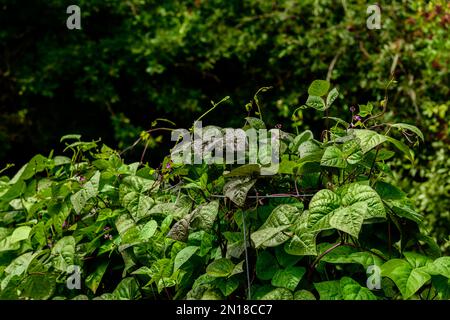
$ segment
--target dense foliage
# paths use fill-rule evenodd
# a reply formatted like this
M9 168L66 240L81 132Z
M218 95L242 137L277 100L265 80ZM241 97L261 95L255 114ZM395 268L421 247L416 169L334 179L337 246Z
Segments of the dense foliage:
M0 9L0 160L4 163L15 163L20 166L34 154L58 147L58 137L73 132L80 132L87 140L100 138L114 148L126 148L157 117L171 118L180 127L189 127L197 113L206 108L210 101L229 94L236 105L246 101L248 94L263 86L274 86L262 99L273 108L266 110L266 121L281 123L291 129L312 130L315 136L320 135L321 118L302 110L292 115L292 109L304 101L307 85L313 78L325 78L339 84L339 90L346 98L335 115L348 111L350 107L369 99L382 100L387 80L393 75L396 81L388 88L391 104L384 121L416 123L430 143L420 145L413 166L400 157L394 170L395 182L402 186L425 216L425 223L434 229L434 235L442 248L447 250L450 219L448 168L449 140L449 63L450 45L448 30L450 20L449 3L444 0L422 1L377 1L382 9L381 30L368 30L366 26L367 1L298 0L251 0L165 1L143 0L83 0L77 1L82 13L82 31L70 31L65 27L67 2L57 0L38 0L26 5L14 0L3 0ZM226 114L216 112L211 115L221 118L220 126L238 125L240 108L230 108ZM162 159L165 151L159 147L163 141L160 135L150 135L153 159ZM141 145L128 159L136 159L145 145Z
M194 120L194 115L213 100L229 94L236 101L246 101L248 94L263 86L274 86L273 92L264 98L277 107L267 113L268 119L291 116L290 107L301 102L309 82L315 78L328 78L340 84L340 90L347 98L344 109L370 97L381 99L386 80L393 73L398 83L391 88L393 97L392 116L428 122L423 126L441 138L448 137L448 123L445 116L448 108L449 20L448 3L444 1L382 1L382 30L369 30L366 26L367 1L297 1L293 0L271 1L262 0L242 1L161 1L146 0L78 1L82 15L82 31L69 31L65 26L67 4L62 1L35 1L25 6L13 0L4 0L0 12L0 44L2 53L1 72L2 143L6 146L1 152L4 158L7 150L24 142L40 148L53 146L68 128L81 130L93 138L115 134L114 143L122 143L121 148L154 118L166 116L185 127ZM240 110L232 109L227 120L232 121ZM299 114L295 120L302 125L305 115Z
M398 151L414 164L415 156L408 144L423 144L424 136L416 126L403 123L379 122L380 117L388 107L388 99L362 105L340 118L328 116L334 105L341 105L338 91L326 81L318 80L311 84L305 104L294 112L317 112L325 117L326 126L319 136L308 130L291 133L280 129L281 162L276 175L262 175L263 164L228 165L224 164L176 164L169 155L157 168L141 163L126 164L119 153L97 141L83 142L77 134L61 138L71 156L35 156L11 178L4 176L0 178L0 298L5 299L272 299L450 299L450 257L443 255L438 245L428 233L422 217L406 194L389 181L395 180L390 161ZM255 94L252 103L247 105L244 129L260 129L269 124ZM68 277L72 277L76 266L80 268L82 283L80 290L67 288ZM380 288L370 291L365 283L380 269ZM213 104L213 108L230 108L227 104Z

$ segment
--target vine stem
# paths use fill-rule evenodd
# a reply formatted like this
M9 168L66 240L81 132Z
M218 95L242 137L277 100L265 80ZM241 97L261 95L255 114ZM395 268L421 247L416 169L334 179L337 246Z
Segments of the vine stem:
M391 78L385 88L385 94L383 104L382 106L383 108L381 112L368 118L363 121L363 124L367 123L370 120L372 120L381 116L385 113L387 109L388 97L387 91L391 84L394 80L394 78L393 74L391 74Z
M377 147L376 153L373 161L372 164L369 174L369 180L371 176L373 171L376 160L377 157L380 149L381 148Z
M222 99L222 100L217 103L212 102L213 107L208 110L198 118L195 122L197 122L199 121L208 114L212 111L222 103L230 99L230 96L226 96L226 97Z
M250 279L249 260L247 246L246 226L245 221L245 211L242 211L243 232L244 240L245 259L246 263L246 268L247 286L247 290L248 300L251 300L251 284Z
M251 195L247 196L247 198L251 199L255 199L274 198L283 198L300 197L298 198L305 197L311 197L315 195L316 194L294 194L280 193L280 194L260 195ZM227 196L223 195L214 194L210 196L216 198L227 198Z
M343 244L343 242L339 242L329 248L316 258L311 265L308 272L308 281L311 282L311 278L316 265L324 256L330 252Z
M342 242L338 242L323 252L322 254L318 256L311 266L311 269L314 269L317 264L324 256L338 247L343 245L346 243Z
M142 140L142 138L138 138L132 145L126 148L119 153L119 155L121 155L128 151L128 150L132 149L138 145ZM174 129L170 128L163 127L159 128L155 128L144 131L147 133L150 133L156 131L162 130L163 131L174 131Z
M317 257L311 265L309 270L308 277L309 281L311 278L313 270L314 272L315 267L320 261L323 257L335 249L341 246L348 246L359 249L369 252L374 255L385 261L386 261L386 259L380 255L375 252L371 251L370 249L366 249L359 247L358 246L354 244L341 241L335 244L326 250Z

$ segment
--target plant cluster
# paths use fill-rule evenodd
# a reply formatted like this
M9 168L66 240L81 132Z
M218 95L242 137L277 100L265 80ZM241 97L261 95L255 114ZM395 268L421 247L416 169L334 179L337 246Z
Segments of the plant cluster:
M0 299L350 299L450 299L450 257L444 256L423 225L423 216L417 212L405 193L385 179L392 173L387 161L394 156L393 146L414 162L414 154L405 143L390 134L396 131L424 139L418 127L402 123L377 123L378 115L370 103L353 109L350 120L326 116L339 94L326 80L315 80L308 89L308 98L300 110L313 109L324 112L326 127L319 139L309 130L293 134L281 130L279 172L271 176L260 175L261 164L215 164L185 165L173 163L169 155L159 166L154 167L141 163L125 164L119 153L97 141L83 142L77 134L61 138L72 157L36 155L11 178L4 176L0 178ZM266 128L256 96L253 103L247 106L248 115L243 128ZM77 267L81 274L81 288L68 288L69 277L75 277ZM387 98L379 103L386 108ZM257 105L256 117L250 116Z

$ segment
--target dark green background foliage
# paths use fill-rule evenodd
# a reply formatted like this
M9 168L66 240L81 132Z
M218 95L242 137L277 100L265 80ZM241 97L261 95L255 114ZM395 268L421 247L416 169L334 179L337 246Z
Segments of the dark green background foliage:
M82 14L82 31L69 31L65 26L67 1L33 1L25 6L21 2L4 0L0 11L1 75L2 159L11 160L11 147L14 160L24 161L22 156L53 147L60 136L72 131L82 132L88 138L102 138L121 146L133 139L140 128L147 128L151 120L161 116L168 117L183 128L213 101L230 94L234 104L224 113L215 113L224 122L237 125L236 115L240 115L240 106L247 102L250 93L263 86L274 86L273 90L264 96L270 121L282 122L302 99L302 94L313 79L326 78L331 62L336 59L330 76L347 98L346 105L339 106L341 112L353 104L379 100L392 70L398 83L389 92L392 102L390 110L393 116L417 121L438 139L448 139L447 107L448 103L448 9L443 0L425 4L420 1L382 1L382 30L366 29L366 1L149 1L78 1ZM306 114L308 121L314 116Z
M218 102L227 95L231 98L203 119L206 124L242 127L247 113L244 106L255 108L254 93L262 87L273 87L258 96L265 122L269 129L280 123L287 132L303 132L310 129L316 138L322 137L322 130L331 126L322 113L300 108L308 98L308 87L313 79L327 79L339 90L339 97L325 115L339 117L347 121L352 118L352 105L364 119L379 113L387 103L386 112L377 120L383 124L407 123L416 125L424 134L424 144L409 130L391 130L388 135L405 141L413 150L415 158L399 153L387 161L383 180L401 188L424 219L420 230L433 237L444 254L450 251L450 149L449 80L450 42L449 38L450 6L445 0L427 1L380 1L382 30L367 30L367 1L298 0L194 0L190 1L112 0L80 0L82 30L68 30L66 8L73 2L58 0L38 0L30 2L0 0L0 173L13 177L13 170L1 171L7 163L16 163L15 172L37 153L47 155L51 149L62 153L60 137L72 133L82 134L84 142L100 138L112 148L123 150L140 137L149 144L144 160L153 168L158 168L168 152L171 134L146 132L157 118L168 118L180 128L189 128L194 120L211 107L211 100ZM96 169L102 171L102 183L119 187L120 182L108 180L108 174L136 176L135 167L125 166L109 148L97 153L92 151L86 169L81 155L74 155L70 163L58 163L53 156L39 158L41 169L54 185L67 185L69 189L51 191L67 200L80 187L73 181L79 171L91 178ZM29 180L34 175L29 171L26 185L5 177L0 180L4 192L17 183L19 189L1 195L0 210L11 210L10 201L20 210L30 210L26 203L19 204L18 199L24 196L33 198L42 190L46 198L50 181ZM56 233L55 242L65 234L53 214L59 212L74 220L70 208L60 209L53 202L49 206L46 226ZM159 220L155 252L167 254L171 266L182 245L169 254L157 246L168 241L161 236L172 222ZM210 244L192 242L200 248L192 265L208 262ZM141 143L125 154L126 163L140 160L145 143ZM23 242L20 250L26 252L30 246L45 246L45 236L38 232L31 243ZM89 272L103 271L100 259L87 267ZM112 292L118 283L106 283L103 292ZM136 283L126 280L122 287L131 292ZM113 199L116 209L124 210L123 199ZM0 227L10 227L14 219L8 215ZM94 247L82 249L90 255L97 245L96 239L89 239ZM120 278L122 265L118 267L111 271L115 279ZM91 157L110 161L98 167ZM218 281L221 292L226 292L227 282ZM28 257L28 262L41 259L47 269L44 257ZM9 237L13 229L7 229L0 238ZM210 283L199 278L198 287ZM353 286L346 278L340 286ZM89 202L85 213L97 205ZM130 261L117 254L118 261ZM319 272L327 269L318 264ZM245 295L240 286L239 297ZM150 178L142 172L137 176ZM103 220L95 222L103 227ZM195 174L191 179L200 180Z
M61 138L73 157L36 155L12 177L2 176L0 182L0 299L192 299L323 300L450 299L450 257L445 256L425 226L423 215L417 212L408 196L393 184L386 182L392 171L388 163L398 149L410 162L414 162L409 140L424 143L423 134L416 126L403 123L379 123L368 106L360 106L357 115L340 118L325 116L336 123L323 131L322 137L316 139L310 130L294 134L278 129L280 162L273 173L264 161L273 154L271 150L259 149L259 163L242 164L197 164L177 163L175 154L166 157L158 169L138 162L126 164L118 153L105 145L81 141L78 134ZM326 114L340 94L326 80L315 80L308 89L308 98L301 109ZM266 128L256 97L257 109L247 109L259 117L246 117L244 130ZM404 139L398 140L391 135L400 131ZM236 142L225 139L226 150ZM258 141L268 137L259 131ZM195 143L184 141L190 148Z

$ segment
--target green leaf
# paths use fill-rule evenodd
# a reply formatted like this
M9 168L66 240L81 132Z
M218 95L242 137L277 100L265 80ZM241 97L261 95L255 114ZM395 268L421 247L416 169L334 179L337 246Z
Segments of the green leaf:
M284 288L277 288L267 293L263 296L262 296L260 300L292 300L293 298L293 294L288 289Z
M309 130L307 130L303 132L295 137L292 142L291 142L289 147L292 152L297 152L300 145L305 142L309 140L313 139L313 133Z
M308 226L311 230L315 230L317 231L329 229L331 228L329 221L330 216L329 216L332 212L340 207L341 201L340 197L332 191L327 189L323 189L316 193L311 200L309 206Z
M290 236L282 232L287 229L292 225L295 220L301 213L300 208L296 206L287 204L283 204L276 207L269 216L261 227L255 232L251 233L251 238L256 248L262 246L269 247L273 247L278 245L288 240Z
M379 195L383 200L399 200L404 199L406 198L406 194L402 191L393 185L389 183L381 181L377 181L375 185L375 189Z
M429 247L426 249L426 252L430 258L435 259L441 257L441 250L438 244L434 238L433 237L421 234L422 235L417 235L417 239L419 242L423 242Z
M245 164L234 169L230 172L226 174L223 175L226 177L238 177L255 176L259 176L260 174L260 165L258 164Z
M185 248L178 252L174 260L174 272L176 271L194 255L199 248L198 246L189 246Z
M420 269L430 274L431 275L441 275L445 277L450 278L450 258L449 256L445 256L439 258L428 264Z
M148 215L158 214L164 216L171 215L178 220L188 215L191 209L192 204L192 200L188 196L184 195L180 195L175 202L167 203L158 203L153 206L149 211Z
M326 108L325 101L319 96L310 95L307 100L306 103L307 106L315 109L320 111L324 111Z
M32 252L28 252L24 254L23 254L16 258L4 269L4 273L8 275L2 279L1 283L0 292L6 288L10 280L15 276L19 276L23 274L27 271L29 266L31 262L37 254L37 253L33 254Z
M387 160L391 158L395 155L395 152L388 150L384 149L380 149L376 158L376 161L383 161Z
M358 151L352 154L347 157L347 162L350 164L356 164L363 160L363 155L362 151Z
M310 291L304 290L299 290L294 293L294 300L316 300L316 298Z
M322 118L325 119L332 120L337 122L337 124L341 124L343 127L347 128L351 125L349 123L340 118L334 117L326 117Z
M220 289L224 296L228 297L229 296L239 287L239 281L237 277L230 277L228 278L218 278L217 281L217 287Z
M281 287L286 288L292 291L294 291L306 271L304 267L291 266L284 269L277 271L272 279L271 284L276 287Z
M47 166L49 162L49 160L45 157L39 154L35 156L30 160L30 161L21 168L11 180L9 183L14 184L20 180L25 180L29 179L35 175L37 173L44 171Z
M136 300L141 298L141 294L139 289L139 285L133 277L129 277L122 280L113 292L115 299L120 300Z
M78 295L76 296L69 300L89 300L88 296L84 295Z
M96 171L92 178L83 186L81 190L72 195L70 199L74 209L77 214L80 214L83 209L89 200L97 196L98 192L100 175L100 171Z
M133 219L131 219L130 215L127 213L125 213L118 216L115 221L115 225L119 235L123 236L127 230L135 226L135 223Z
M328 93L326 101L327 108L329 108L337 98L339 95L338 89L334 88Z
M308 158L308 160L313 161L320 161L321 158L323 154L323 150L321 148L319 143L315 140L308 140L306 141L301 143L298 148L298 153L302 161L305 161L304 158Z
M342 197L342 206L350 206L357 203L364 203L368 206L364 216L365 219L378 218L385 218L386 216L385 209L380 197L374 189L367 185L363 185L358 183L354 183L342 188L339 191L341 194L344 193Z
M379 257L371 252L363 251L358 251L358 249L348 246L339 246L328 253L320 260L328 263L339 264L346 264L353 263L362 265L365 270L370 266L373 265L381 266L383 264L383 260ZM320 254L324 252L334 244L321 243L323 244L318 245Z
M377 146L389 139L385 136L377 133L377 132L371 130L363 129L351 129L351 133L353 133L359 140L361 149L364 154L371 150Z
M425 140L424 137L424 136L420 129L419 130L416 126L404 123L397 123L390 126L402 130L408 130L414 133L419 137L420 137L423 142Z
M134 191L140 193L145 193L151 190L156 190L157 185L158 185L154 180L145 178L143 177L132 175L134 176L127 176L123 178L119 191L121 199L125 194L126 194L132 191Z
M438 294L439 299L444 300L449 300L450 298L450 279L442 276L433 276L432 279L433 286L437 292Z
M258 256L256 262L256 274L259 279L264 280L271 280L279 268L275 261L275 257L268 252L266 251L262 251Z
M172 239L184 242L187 241L189 234L189 226L193 215L189 214L185 216L180 220L174 224L170 230L167 235L167 237L172 238Z
M157 185L154 180L148 179L143 178L138 176L126 176L122 181L119 188L119 196L120 202L130 213L133 218L136 222L143 218L144 218L151 214L150 210L153 206L155 201L151 197L147 195L151 189L156 189Z
M103 261L96 269L93 273L89 274L85 281L86 286L95 294L99 286L108 266L109 262L110 261Z
M385 139L389 142L391 143L408 158L411 162L412 164L414 161L414 154L409 147L402 142L391 137L387 136L385 136Z
M136 226L132 226L121 235L121 240L119 250L122 251L129 247L139 243L141 242L140 235L140 228Z
M386 218L384 206L378 194L370 186L354 183L349 185L345 185L336 191L337 193L327 189L321 190L314 195L310 202L309 207L308 228L312 231L320 231L335 228L351 234L357 236L361 227L362 222L366 219Z
M75 253L75 246L76 242L74 236L67 236L62 238L56 243L52 249L51 253L53 257L52 261L55 268L63 272L67 272L69 266L74 265Z
M387 202L391 208L395 213L398 216L415 222L420 225L423 225L424 216L420 213L417 212L411 208L411 206L403 201L395 200L388 200Z
M140 239L145 240L147 240L151 238L155 233L157 229L158 225L156 221L154 220L150 220L150 221L146 223L140 231Z
M302 229L299 233L295 234L289 242L285 244L284 249L288 254L301 256L306 255L315 255L317 254L316 250L316 246L315 242L317 233L303 230Z
M32 229L28 226L22 226L17 228L13 231L13 232L11 236L10 241L11 244L24 240L28 239L30 233Z
M333 281L327 281L316 283L314 283L314 288L318 291L320 298L320 300L342 300L343 298L341 291L340 282L339 280L335 280Z
M81 139L81 135L77 134L67 134L69 135L65 135L61 137L60 142L62 142L66 140L79 140Z
M330 225L336 229L343 231L357 238L359 234L365 215L366 210L367 212L367 207L366 203L355 203L353 205L336 209L330 219Z
M223 189L224 195L232 201L238 206L244 206L248 191L252 188L256 181L257 180L250 177L246 177L244 178L236 178L229 181L224 185Z
M231 273L229 277L230 277L237 274L242 273L243 273L243 265L245 260L242 260L242 261L235 265L232 272Z
M366 104L368 105L359 105L359 114L361 117L365 117L372 114L373 106L371 103Z
M115 296L111 293L105 293L101 295L94 298L92 299L95 300L115 300Z
M55 291L56 285L56 277L52 275L48 274L29 274L20 285L21 297L23 297L35 300L47 300L52 296Z
M296 255L291 255L286 252L282 246L279 246L275 248L275 252L277 260L281 266L286 267L292 266L296 264L302 258Z
M324 80L314 80L311 84L308 89L308 94L312 96L318 96L320 97L326 95L330 87L330 83L328 81Z
M148 196L138 192L132 191L124 196L122 199L122 205L128 210L135 221L139 221L140 219L144 218L150 214L150 209L154 204L154 200Z
M428 257L418 253L414 252L403 252L403 254L408 263L414 268L417 268L425 266L433 261L432 260L432 259Z
M226 277L230 275L233 270L235 265L231 261L230 259L222 258L219 259L214 261L207 266L206 271L207 274L214 277Z
M200 300L224 300L224 298L219 291L213 289L209 289L205 291L201 297Z
M260 119L259 118L251 117L247 117L245 118L251 127L257 130L261 129L265 129L266 127L265 123Z
M291 226L287 225L277 227L266 227L255 232L251 233L251 238L255 248L258 248L262 246L269 247L273 247L279 245L283 243L289 239L289 235L282 233L286 230Z
M296 161L291 161L285 158L283 158L279 164L278 173L279 174L294 174L295 171L293 170L297 170L298 164Z
M207 231L212 229L213 225L218 213L219 205L219 201L211 201L212 202L198 206L192 213L191 227L195 228L200 229Z
M12 200L18 198L25 192L26 188L26 184L24 181L20 180L10 186L5 193L1 195L0 204L3 202L8 203ZM12 179L10 182L11 183Z
M347 163L342 152L338 147L334 146L329 146L325 151L322 157L320 164L323 166L342 168L345 168L347 165Z
M376 296L367 288L362 286L357 282L351 278L347 277L343 277L339 283L340 287L340 291L344 300L377 300Z
M404 260L398 259L393 259L388 261L381 266L381 275L390 278L396 285L400 291L404 299L407 299L416 293L426 282L430 280L431 276L427 273L419 268L414 268L411 264Z

